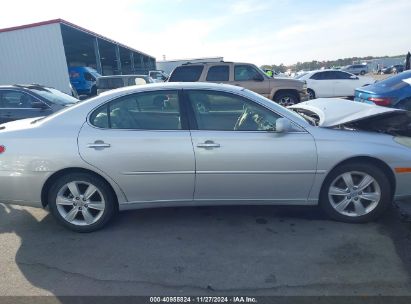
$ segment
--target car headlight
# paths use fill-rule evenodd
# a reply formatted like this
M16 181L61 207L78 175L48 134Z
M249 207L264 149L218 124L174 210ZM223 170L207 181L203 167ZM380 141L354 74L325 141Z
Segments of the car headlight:
M407 147L411 148L411 137L398 136L394 138L394 141L397 142L397 143Z

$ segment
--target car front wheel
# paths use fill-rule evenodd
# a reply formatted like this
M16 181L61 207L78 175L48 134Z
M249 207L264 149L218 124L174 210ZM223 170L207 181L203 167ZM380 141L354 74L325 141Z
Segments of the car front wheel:
M356 163L342 165L334 169L326 179L322 191L320 199L320 204L324 211L333 219L340 221L354 223L359 223L368 222L377 219L389 205L392 200L391 188L390 183L383 171L377 167L370 164Z
M276 94L274 98L274 101L281 105L285 107L293 105L298 103L299 101L296 95L292 92L280 92Z
M116 200L109 186L105 181L91 174L83 173L74 173L65 175L56 180L50 189L49 194L49 204L51 212L58 222L71 230L78 232L90 232L103 228L116 213Z

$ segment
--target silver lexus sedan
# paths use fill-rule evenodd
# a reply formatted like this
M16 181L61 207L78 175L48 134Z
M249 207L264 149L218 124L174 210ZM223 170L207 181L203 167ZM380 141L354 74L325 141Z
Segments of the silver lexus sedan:
M219 84L195 83L162 83L117 89L62 110L48 117L16 121L0 125L0 201L47 208L61 224L77 232L89 232L104 227L120 210L157 207L180 206L261 204L320 205L332 219L354 223L375 220L393 200L411 196L411 116L409 112L338 99L318 99L298 104L286 109L259 95L242 88Z

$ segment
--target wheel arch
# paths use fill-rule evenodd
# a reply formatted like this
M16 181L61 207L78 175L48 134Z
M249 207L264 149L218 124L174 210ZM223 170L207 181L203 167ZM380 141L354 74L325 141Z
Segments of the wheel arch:
M391 196L394 197L394 195L396 188L396 181L394 173L392 169L383 161L377 158L369 156L356 156L344 160L336 164L326 175L322 183L320 193L320 197L324 190L325 182L333 171L340 166L343 165L357 162L371 164L377 167L382 170L387 177L389 181L391 189Z
M276 96L277 96L282 93L292 93L296 97L299 102L300 100L299 94L297 89L282 89L282 88L272 92L272 100L275 100Z
M59 170L54 173L49 177L48 178L44 184L41 191L41 202L43 207L45 207L49 204L48 199L48 193L54 181L55 181L59 178L67 174L76 173L85 173L93 175L103 180L108 186L114 197L115 197L117 209L119 206L119 200L118 195L110 182L103 176L91 170L83 168L77 167L73 167L71 168L67 168Z

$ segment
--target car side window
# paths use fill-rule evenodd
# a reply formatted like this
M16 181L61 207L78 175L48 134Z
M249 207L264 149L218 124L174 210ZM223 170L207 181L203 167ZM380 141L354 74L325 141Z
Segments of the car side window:
M336 72L333 72L335 79L350 79L352 75L352 74L347 73L339 71L334 71Z
M194 114L197 124L199 130L234 131L275 131L276 120L281 117L277 114L252 101L237 95L227 93L211 91L201 91L193 90L187 92L189 103Z
M204 66L202 65L197 65L193 66L182 66L175 68L175 69L172 73L169 80L171 82L195 82L199 80L203 70Z
M161 130L181 130L180 115L178 92L174 91L158 91L154 92L147 92L128 95L112 101L102 106L93 112L90 117L90 123L95 126L100 128L123 129Z
M310 79L317 80L322 80L323 78L323 72L319 72L314 74L310 77Z
M234 80L237 81L243 81L254 80L255 78L260 76L260 75L256 69L251 66L247 65L236 65L234 69Z
M29 95L23 92L15 91L2 91L4 92L0 92L1 99L0 106L2 108L11 108L16 109L29 108L33 108L33 102L37 101L36 99Z
M85 80L88 81L96 81L95 77L88 72L85 72L84 75Z
M209 81L229 81L229 66L227 65L216 65L218 66L213 66L209 68L206 80Z

